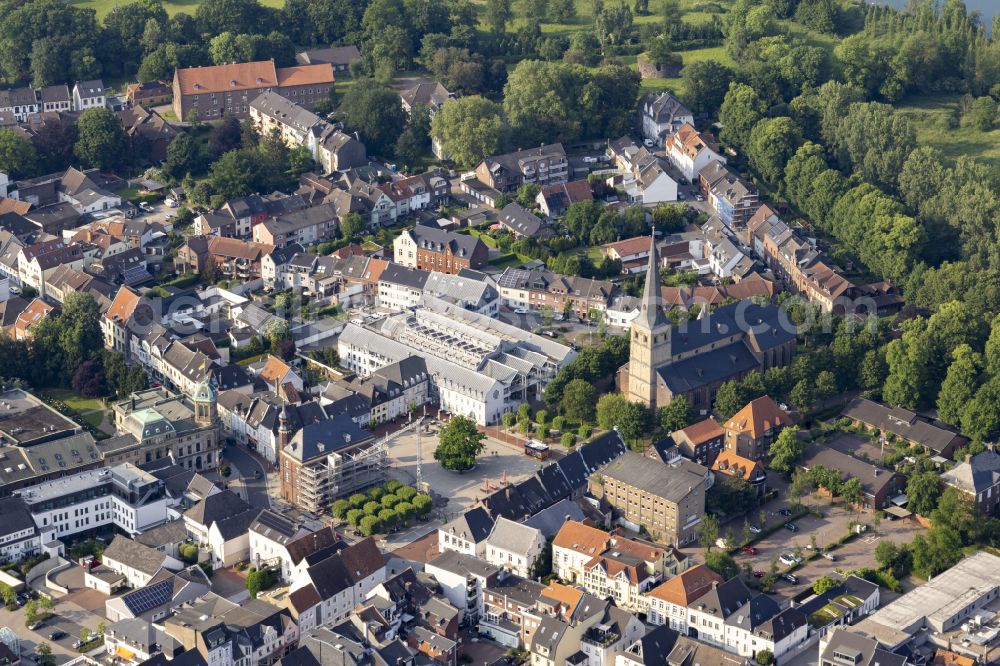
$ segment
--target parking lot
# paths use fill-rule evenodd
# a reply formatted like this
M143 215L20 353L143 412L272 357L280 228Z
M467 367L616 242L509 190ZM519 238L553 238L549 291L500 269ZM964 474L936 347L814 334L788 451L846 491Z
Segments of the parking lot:
M864 514L859 517L857 512L839 505L835 506L824 500L810 499L807 504L818 509L824 514L821 518L809 513L793 522L800 529L797 533L781 528L755 543L757 554L739 554L735 558L739 565L749 564L754 571L768 571L772 561L787 553L793 553L800 547L803 558L809 556L814 535L816 547L822 551L846 535L851 521L869 523L872 516ZM877 530L863 534L843 545L833 547L830 551L835 557L834 562L820 556L806 562L793 572L799 580L794 584L780 579L774 590L784 596L793 596L812 584L822 576L875 565L874 550L881 539L889 539L897 543L910 541L922 528L911 520L881 520ZM783 523L787 519L775 511L769 512L768 525ZM789 567L778 560L778 570L783 572Z
M37 646L42 643L48 643L59 665L79 656L79 652L72 648L73 643L80 638L81 629L85 627L93 632L104 617L88 612L68 599L55 599L54 616L45 621L35 632L25 627L23 607L11 612L0 604L0 625L12 628L20 639L22 655L33 654ZM48 636L57 631L66 635L52 641Z

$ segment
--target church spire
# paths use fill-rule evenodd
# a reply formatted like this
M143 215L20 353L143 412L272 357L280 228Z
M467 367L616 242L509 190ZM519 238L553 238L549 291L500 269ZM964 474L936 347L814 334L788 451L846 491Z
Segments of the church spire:
M666 319L663 314L660 306L661 296L658 262L658 256L655 239L655 226L651 233L651 245L649 255L649 261L641 304L637 321L649 329L654 329L666 323Z

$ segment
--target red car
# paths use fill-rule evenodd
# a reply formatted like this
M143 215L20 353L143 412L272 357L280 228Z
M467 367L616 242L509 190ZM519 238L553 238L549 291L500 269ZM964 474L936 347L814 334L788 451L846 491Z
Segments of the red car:
M755 547L747 545L741 548L741 552L752 555L756 555L758 551Z
M753 576L757 578L761 578L765 576L765 571L761 570L754 570L753 572Z

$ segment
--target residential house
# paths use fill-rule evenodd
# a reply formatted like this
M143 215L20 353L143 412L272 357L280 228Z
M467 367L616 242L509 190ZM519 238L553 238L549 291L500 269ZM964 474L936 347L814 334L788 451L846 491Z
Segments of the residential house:
M309 144L314 142L316 136L328 125L320 117L289 99L275 92L265 92L252 99L249 106L249 115L261 136L270 136L274 131L289 148L296 148L302 146L308 146L315 159L315 154Z
M644 138L653 142L657 145L663 145L665 139L676 132L685 124L691 125L694 121L693 114L675 97L671 93L664 92L659 94L647 93L640 101L639 109L641 120L642 133Z
M562 580L582 586L586 590L603 598L610 596L618 606L638 612L644 612L647 606L643 595L661 581L678 573L686 566L685 556L671 547L663 547L646 541L626 539L614 533L608 533L585 524L570 520L565 522L551 543L553 570Z
M455 519L438 528L438 543L439 553L451 550L464 554L485 559L487 544L487 540L492 532L494 525L494 521L482 507L474 507Z
M623 174L621 184L630 202L645 205L654 205L660 203L676 201L678 197L678 183L669 172L666 161L655 155L649 154L647 158L637 162L628 173Z
M371 591L386 580L385 559L372 538L367 538L320 559L306 568L291 585L289 601L297 617L300 631L304 632L320 626L334 626L348 620L355 608L367 598Z
M126 101L132 106L141 106L145 107L156 106L169 103L172 99L172 90L170 85L163 81L157 80L155 81L133 83L126 86Z
M665 140L666 156L689 182L696 182L701 171L714 160L725 165L726 159L719 152L718 147L714 145L713 138L709 135L702 136L690 123L684 123L672 134L667 136Z
M748 276L752 271L755 264L754 260L746 255L727 237L723 237L716 242L706 242L708 264L713 274L719 279L731 279L738 282Z
M17 340L29 340L32 336L31 328L53 311L55 308L36 296L25 309L21 311L18 315L13 327L13 337Z
M987 450L970 456L941 475L941 479L945 484L956 488L965 494L971 497L982 515L991 516L995 513L1000 500L1000 456L992 450Z
M705 504L705 470L696 464L690 469L658 463L634 452L626 452L605 467L597 479L591 478L590 492L618 511L624 521L635 528L641 526L662 542L680 546L695 542Z
M151 623L160 621L170 615L176 608L209 592L212 587L209 579L200 567L194 565L175 574L165 569L160 571L146 586L106 600L104 613L110 623L115 623L125 620L138 618ZM208 666L202 662L199 666Z
M668 579L648 592L646 596L648 603L647 618L650 624L665 625L683 634L687 634L689 630L687 610L697 599L711 590L713 586L724 582L723 577L703 564L689 568Z
M883 469L875 465L824 445L816 444L807 447L797 464L807 471L817 466L840 475L842 479L856 478L861 482L862 496L857 506L858 510L870 513L885 509L905 491L906 481L905 477L895 471Z
M41 112L67 112L71 110L72 102L71 92L66 84L59 84L43 87L38 92L38 96L41 102Z
M18 496L0 497L0 513L5 518L0 526L0 562L4 563L17 562L37 554L41 549L40 534L31 514L22 498Z
M128 286L121 286L115 296L110 307L102 316L101 323L105 346L120 353L129 354L132 344L132 339L136 332L138 327L153 322L145 318L150 314L148 306L140 308L141 299L140 295Z
M254 226L252 232L255 243L281 247L294 242L305 247L334 237L339 228L339 218L335 204L326 203L285 214Z
M488 588L496 585L504 576L502 569L481 559L457 551L447 550L425 564L424 572L433 577L440 586L444 595L453 606L458 609L463 623L475 623L484 613L484 591Z
M479 270L487 263L489 254L487 246L478 238L473 236L443 231L430 226L418 225L402 232L393 242L395 262L407 267L452 274L456 274L465 269Z
M456 98L454 94L450 92L439 82L420 82L401 91L400 96L403 109L409 115L415 106L419 105L426 106L432 117L448 100Z
M768 455L770 447L784 428L794 424L793 419L766 394L752 401L724 423L725 434L724 447L726 451L753 461L760 461Z
M506 576L503 580L492 586L487 587L484 593L484 613L480 620L480 630L505 647L516 648L529 645L534 631L540 622L544 613L538 607L539 598L547 586L536 581L515 576Z
M141 143L148 151L149 160L156 163L162 162L166 159L168 146L180 131L164 119L155 111L151 111L140 105L134 105L116 113L127 136L134 142Z
M0 91L0 112L7 112L13 117L15 121L21 123L27 120L28 115L36 113L39 111L38 99L35 90L31 88L20 88Z
M548 217L556 217L562 215L573 203L588 202L593 201L593 195L590 184L586 179L550 185L541 189L535 200L542 214Z
M524 183L536 183L543 187L568 181L568 160L561 144L557 143L497 156L488 157L479 163L475 170L477 179L487 187L503 192L514 192Z
M489 536L486 541L485 556L486 561L521 577L530 578L535 574L535 565L542 555L546 541L540 530L508 519L501 516L497 519Z
M912 663L906 656L892 652L882 647L878 641L846 629L837 629L821 648L819 656L819 666L843 666L847 664L854 666L907 666Z
M121 198L110 190L121 187L125 184L115 177L102 175L97 168L82 170L71 167L65 171L17 181L15 190L11 193L12 197L31 203L37 209L62 203L67 204L80 215L114 209L121 205ZM38 222L49 233L58 233L65 229L75 227L76 218L63 219L63 226L58 228ZM31 214L37 214L38 210L32 210Z
M127 666L138 666L160 653L170 660L181 654L180 644L155 625L140 618L129 618L108 624L103 636L106 652L118 659L120 664Z
M711 160L699 173L699 187L713 210L729 228L744 227L759 205L759 195L756 188L718 160Z
M301 65L329 64L335 72L347 71L351 63L361 61L361 55L357 46L353 45L347 45L338 47L314 49L298 53L296 57L296 62Z
M257 375L263 381L277 394L283 386L290 384L298 391L304 390L303 382L301 377L292 367L276 356L269 354L264 365L261 368Z
M540 238L550 237L554 233L551 228L535 215L515 202L510 202L499 213L497 222L513 234L515 238L533 237Z
M177 117L186 120L193 116L201 120L218 119L228 114L238 118L247 118L250 102L262 93L272 91L311 111L317 101L327 99L334 84L333 68L328 64L304 65L289 67L279 67L271 60L213 66L176 69L173 81L173 109Z
M212 555L211 561L214 568L230 567L239 562L248 560L250 556L249 537L249 529L262 510L252 507L230 491L226 490L206 497L184 513L183 517L189 534L210 550Z
M324 127L315 141L314 159L322 166L325 173L329 173L346 170L363 166L368 162L367 150L357 134L348 134L331 126Z
M297 523L284 516L269 509L261 510L248 529L249 560L257 567L266 566L274 567L280 572L282 580L289 582L293 579L298 562L294 562L293 553L297 540L311 534ZM317 534L312 541L318 541L323 535ZM332 528L324 528L323 533L332 532Z
M722 451L724 444L725 432L714 418L710 417L704 420L672 433L671 439L683 456L698 463L703 466L711 468L717 455Z
M72 90L73 100L73 110L80 112L93 108L105 108L106 104L106 92L102 80L98 79L96 80L80 81L76 82Z
M548 308L557 318L573 315L582 320L587 320L597 313L605 312L615 290L614 284L609 281L561 275L542 270L529 270L509 268L497 279L502 304L513 309L527 309L535 313Z
M429 377L424 359L412 356L378 369L365 379L355 379L345 386L329 384L321 400L331 416L345 409L356 415L354 419L358 424L367 427L378 425L407 416L415 409L427 403L429 394Z
M122 535L117 535L101 555L100 560L102 566L124 577L130 587L135 589L145 587L162 568L175 572L179 571L184 567L180 561L158 550L148 547Z
M892 408L864 398L854 398L844 409L843 416L851 420L854 424L877 430L884 436L892 435L914 446L920 446L928 451L949 459L956 449L962 448L968 443L968 439L945 427L936 425L913 412L900 407Z
M61 266L67 266L77 269L84 268L85 259L82 245L75 243L66 244L61 240L51 240L37 243L23 247L18 258L18 267L20 282L31 286L42 296L46 295L47 279Z
M604 245L603 250L607 257L621 262L623 272L627 274L633 274L645 271L648 266L651 247L655 247L655 240L650 236L639 236Z
M759 498L764 496L766 489L766 472L761 462L744 458L726 449L718 455L712 465L711 469L721 479L732 477L739 478L746 482Z

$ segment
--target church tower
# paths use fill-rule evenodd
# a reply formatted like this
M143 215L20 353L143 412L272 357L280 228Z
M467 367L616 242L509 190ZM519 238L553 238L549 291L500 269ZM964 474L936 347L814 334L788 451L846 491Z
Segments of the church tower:
M655 227L652 233L648 269L639 313L631 325L630 351L627 398L631 401L643 403L652 409L656 409L657 383L657 368L667 364L671 356L671 325L661 309L660 285L658 265L658 254L655 241Z
M197 424L201 426L211 426L215 424L217 420L217 396L216 391L206 379L197 386L192 397L195 409L194 417Z

